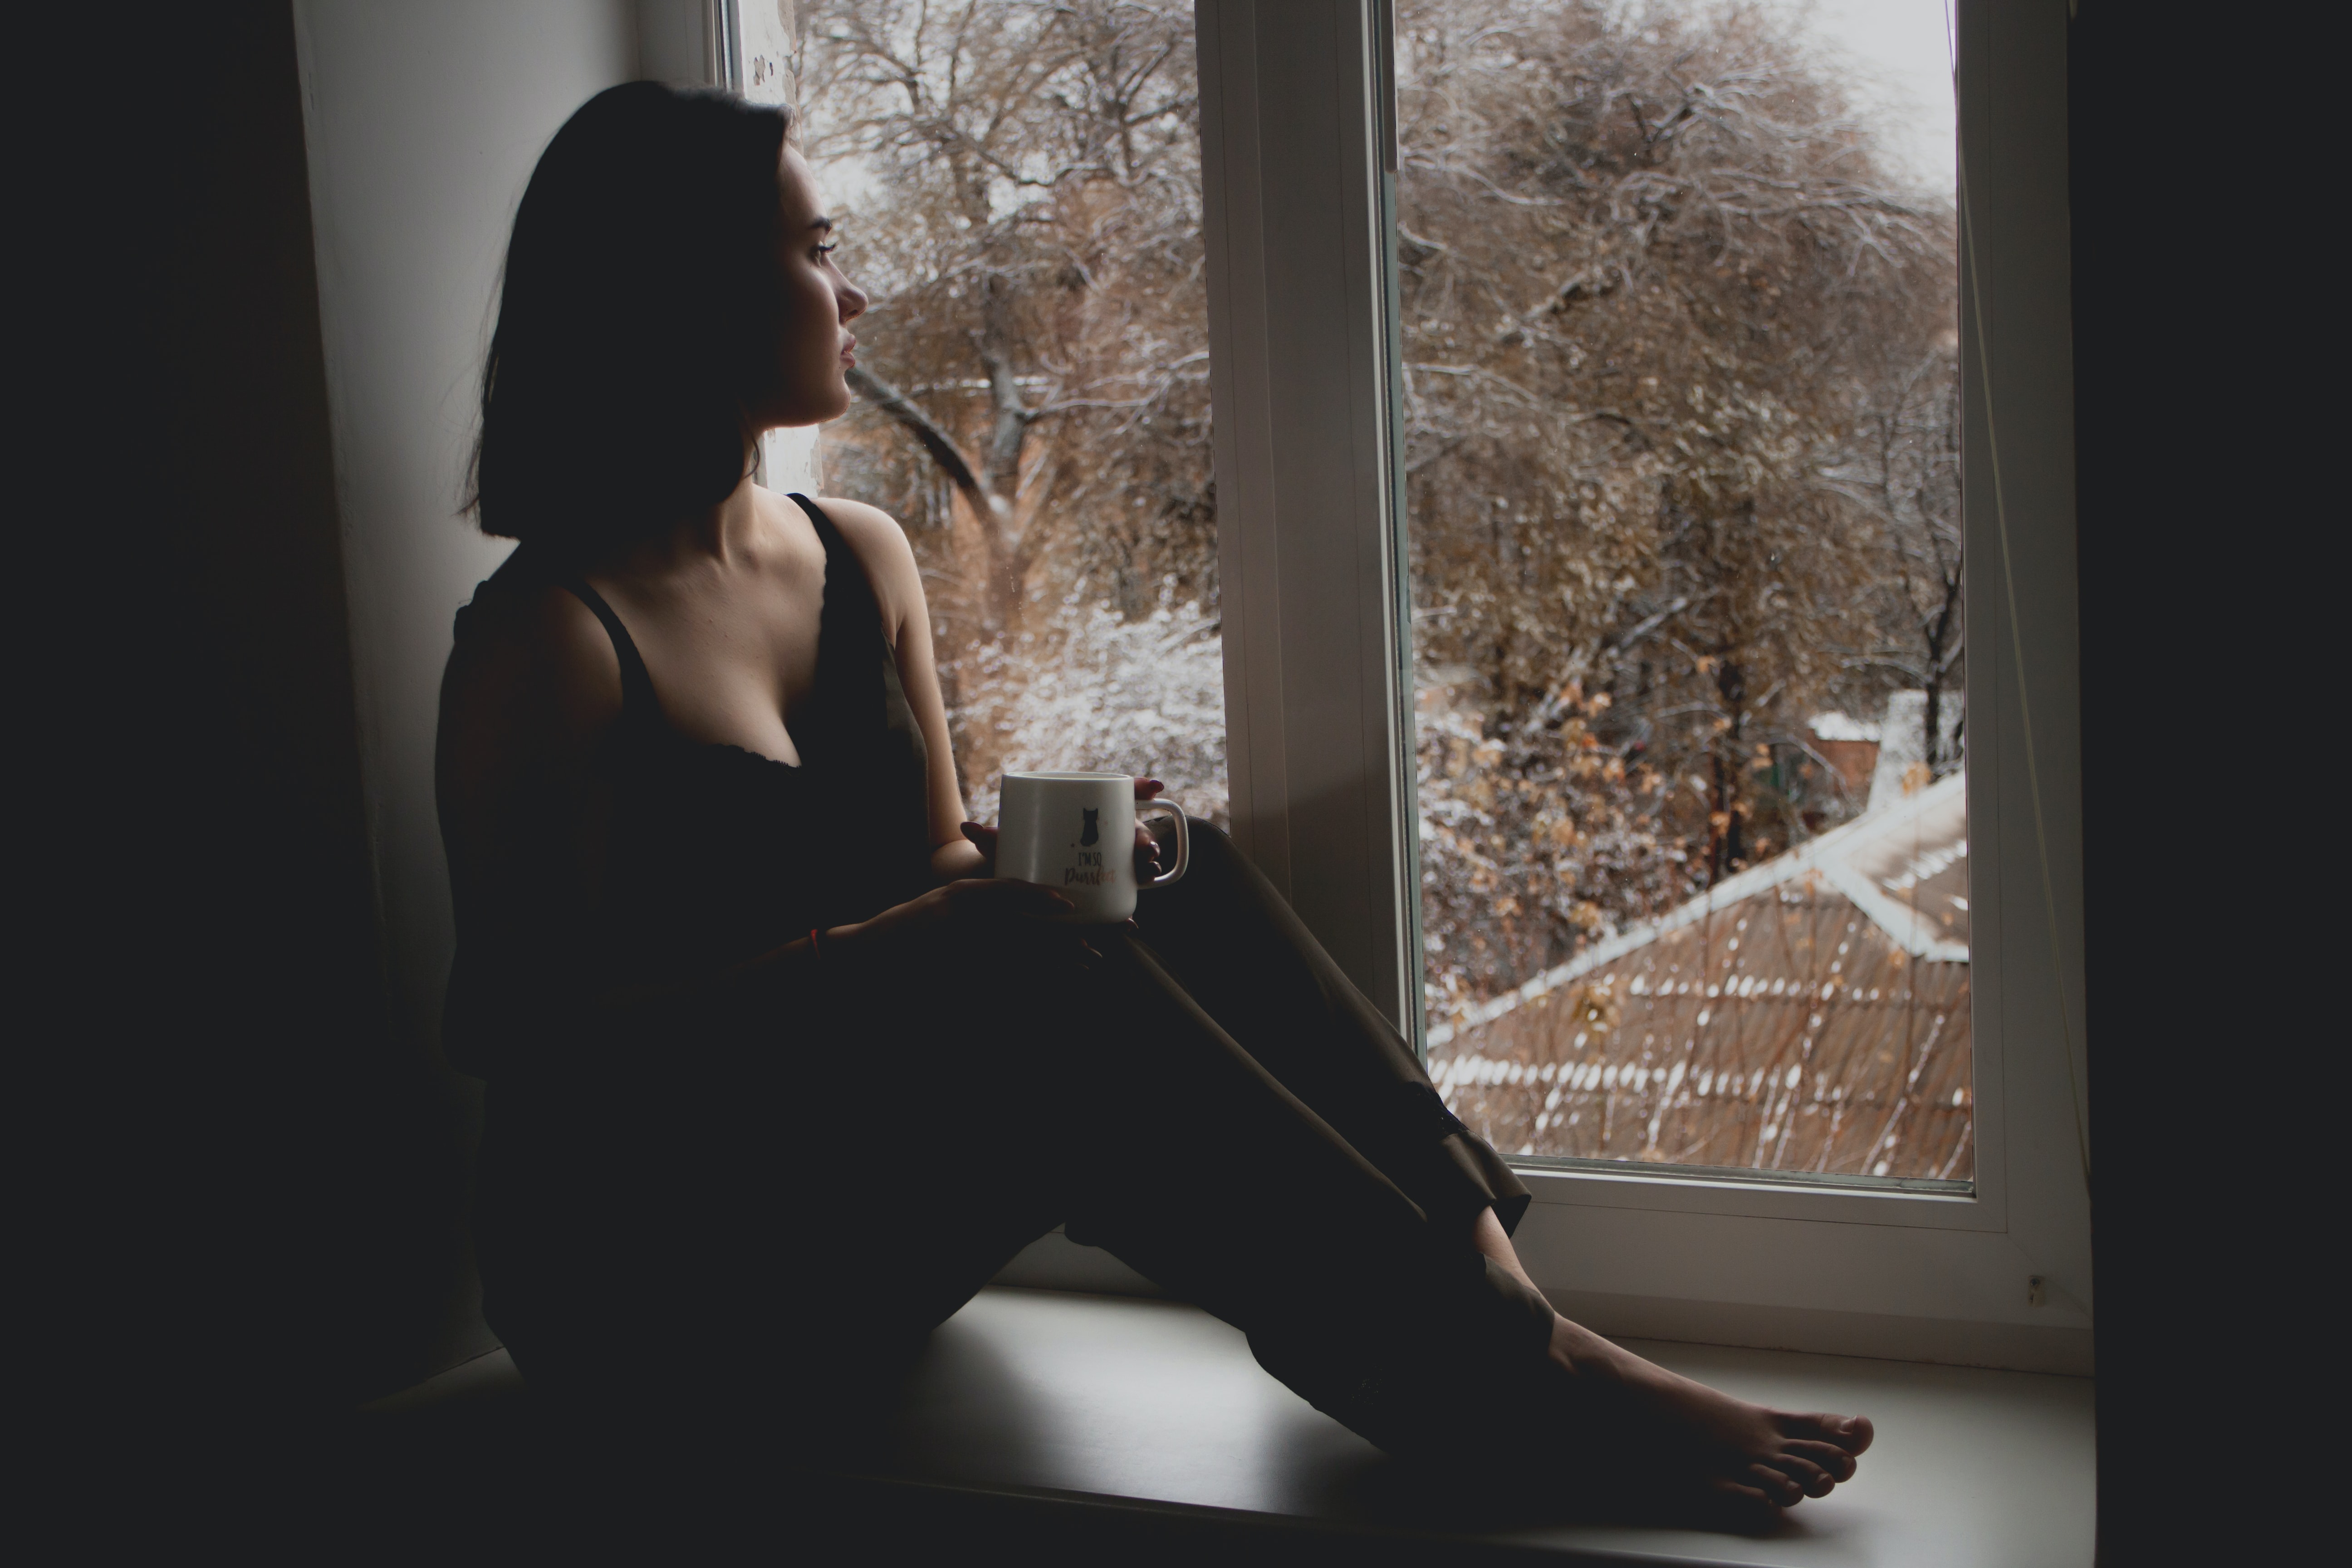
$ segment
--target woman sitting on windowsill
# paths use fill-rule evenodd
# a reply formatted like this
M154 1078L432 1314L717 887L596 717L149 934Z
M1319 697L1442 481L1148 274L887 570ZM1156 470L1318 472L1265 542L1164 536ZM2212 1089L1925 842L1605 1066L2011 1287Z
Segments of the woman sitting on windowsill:
M1789 1505L1850 1478L1872 1432L1864 1418L1783 1413L1733 1400L1639 1359L1553 1312L1522 1271L1507 1236L1529 1200L1502 1161L1448 1113L1407 1047L1225 837L1195 822L1192 870L1121 927L1057 924L1060 893L991 876L993 835L964 816L915 556L894 520L862 502L775 496L748 479L759 434L842 415L863 294L838 269L811 175L781 110L639 82L600 94L565 125L539 163L515 220L484 390L476 498L483 528L522 543L462 614L443 689L436 782L460 931L445 1026L451 1059L488 1081L476 1226L488 1319L546 1397L712 1419L753 1408L782 1423L820 1373L902 1358L1024 1246L1058 1224L1244 1331L1261 1364L1316 1405L1389 1451L1440 1458L1507 1454L1556 1466L1563 1484L1637 1476L1756 1506Z

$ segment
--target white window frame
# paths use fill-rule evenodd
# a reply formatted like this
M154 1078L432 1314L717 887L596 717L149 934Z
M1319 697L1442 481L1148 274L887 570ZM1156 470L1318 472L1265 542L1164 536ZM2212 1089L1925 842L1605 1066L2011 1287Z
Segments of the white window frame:
M1957 0L1960 147L1967 180L1961 290L1969 647L1968 710L1977 1170L1972 1196L1538 1166L1520 1171L1535 1199L1516 1240L1531 1275L1562 1310L1605 1331L2082 1373L2092 1369L2090 1225L2083 1101L2084 1033L2063 8L2051 0ZM1212 375L1232 799L1235 836L1367 994L1419 1039L1417 870L1397 467L1387 25L1382 0L1197 0Z
M635 0L639 73L646 79L673 83L723 87L762 102L782 102L782 94L755 88L750 80L747 61L754 56L788 54L790 47L780 11L768 0L758 0L747 13L740 0Z

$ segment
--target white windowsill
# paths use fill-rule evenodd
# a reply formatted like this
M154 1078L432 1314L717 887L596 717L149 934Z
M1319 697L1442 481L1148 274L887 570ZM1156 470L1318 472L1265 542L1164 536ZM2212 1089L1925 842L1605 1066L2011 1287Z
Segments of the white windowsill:
M1928 1292L1908 1313L1854 1310L1837 1258L1792 1249L1781 1272L1795 1275L1803 1300L1726 1300L1710 1293L1691 1268L1722 1257L1722 1247L1682 1249L1647 1226L1615 1237L1589 1222L1562 1230L1556 1216L1576 1213L1569 1205L1546 1205L1544 1190L1532 1179L1538 1198L1517 1237L1520 1254L1555 1309L1610 1338L1811 1352L1836 1356L2086 1376L2094 1370L2095 1350L2088 1315L2055 1298L2021 1322L1967 1310L1986 1304ZM1033 1243L998 1272L992 1283L1004 1287L1159 1299L1166 1292L1108 1252L1070 1242L1058 1227ZM1595 1265L1612 1247L1645 1266L1633 1272ZM1890 1246L1883 1269L1898 1273L1915 1261ZM1782 1236L1775 1245L1795 1249L1803 1237ZM1563 1256L1579 1267L1568 1274L1557 1268Z
M2089 1563L2094 1515L2093 1384L2086 1379L1785 1352L1647 1342L1638 1347L1661 1363L1741 1395L1789 1407L1868 1413L1880 1434L1855 1483L1794 1509L1769 1533L1747 1536L1698 1528L1455 1514L1439 1524L1411 1513L1414 1475L1312 1409L1257 1369L1240 1333L1196 1309L1171 1301L990 1287L936 1333L910 1383L885 1450L853 1469L910 1500L950 1509L1013 1500L1034 1510L1063 1506L1134 1515L1138 1531L1159 1530L1171 1519L1346 1542L1372 1532L1413 1558L1457 1562L1479 1553L1674 1563L1986 1565ZM436 1379L443 1397L464 1398L514 1375L503 1352ZM376 1406L390 1413L434 1400L431 1384Z
M1282 1388L1255 1365L1240 1333L1196 1309L1171 1302L990 1288L938 1332L912 1391L894 1479L933 1486L1048 1492L1135 1504L1227 1510L1335 1530L1376 1528L1410 1474ZM1881 1434L1855 1484L1801 1505L1763 1538L1706 1531L1586 1522L1448 1529L1449 1538L1581 1556L1627 1554L1668 1563L1991 1564L2090 1563L2093 1544L2093 1386L2088 1379L1682 1344L1639 1345L1661 1363L1749 1398L1797 1408L1869 1413Z

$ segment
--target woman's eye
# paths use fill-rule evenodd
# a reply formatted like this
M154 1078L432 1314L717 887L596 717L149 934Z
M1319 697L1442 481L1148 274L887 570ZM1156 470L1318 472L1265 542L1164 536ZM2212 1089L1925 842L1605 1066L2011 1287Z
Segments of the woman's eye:
M834 242L821 245L815 247L815 254L819 258L829 257L839 248L839 242Z

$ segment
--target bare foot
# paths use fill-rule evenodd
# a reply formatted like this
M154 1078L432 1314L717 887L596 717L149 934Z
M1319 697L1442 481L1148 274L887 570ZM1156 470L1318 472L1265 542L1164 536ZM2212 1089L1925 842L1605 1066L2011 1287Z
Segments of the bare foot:
M1549 1355L1596 1397L1619 1406L1630 1420L1688 1458L1691 1479L1728 1500L1787 1507L1828 1494L1836 1484L1853 1478L1857 1457L1871 1445L1874 1430L1866 1417L1784 1412L1742 1401L1647 1362L1562 1317L1556 1317Z

